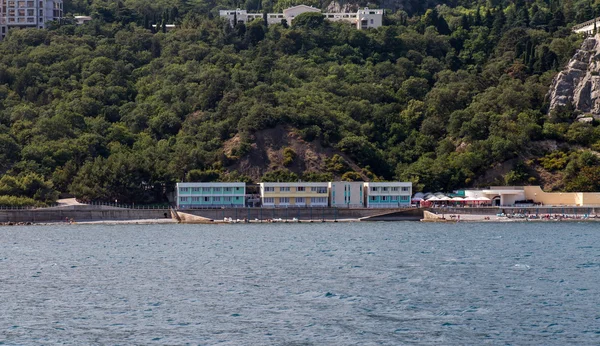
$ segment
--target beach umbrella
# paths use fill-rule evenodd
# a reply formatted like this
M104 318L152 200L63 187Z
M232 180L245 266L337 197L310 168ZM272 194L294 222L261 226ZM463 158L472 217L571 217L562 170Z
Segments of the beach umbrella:
M442 196L444 197L440 197L439 200L442 201L448 201L452 200L451 198L447 196Z
M454 197L450 200L455 201L461 202L467 200L460 197Z
M440 199L438 197L434 196L429 198L428 197L427 201L440 201Z

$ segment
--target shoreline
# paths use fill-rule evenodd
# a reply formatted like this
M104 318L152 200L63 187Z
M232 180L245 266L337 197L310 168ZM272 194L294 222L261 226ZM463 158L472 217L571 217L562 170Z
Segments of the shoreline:
M80 225L149 225L172 224L192 225L196 224L211 225L246 224L269 224L292 223L306 224L337 223L362 222L366 223L373 222L418 222L416 221L401 220L383 221L372 221L356 219L342 219L334 220L330 219L320 220L284 220L268 221L250 220L246 222L242 220L227 221L221 220L215 220L203 222L179 222L173 219L164 219L159 219L114 220L87 220L79 222L75 220L71 223L63 222L36 222L0 223L0 227L19 226L57 226L61 225L65 226ZM534 219L500 217L496 216L474 215L462 214L459 218L450 219L446 218L430 219L423 219L419 222L436 223L501 223L514 222L518 223L537 222L600 222L600 218L573 218L551 219L540 218Z

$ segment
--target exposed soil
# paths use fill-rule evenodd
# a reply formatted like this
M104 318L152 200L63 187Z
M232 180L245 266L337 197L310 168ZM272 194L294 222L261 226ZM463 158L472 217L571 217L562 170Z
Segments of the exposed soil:
M350 167L361 175L365 181L369 180L361 171L360 167L337 149L323 146L318 140L308 142L304 140L291 128L280 125L254 133L251 150L226 169L235 170L250 177L255 180L259 180L264 173L280 169L286 169L301 176L304 172L326 172L325 160L337 154L344 158ZM239 146L241 139L237 135L224 144L224 153L230 157L233 149ZM283 152L285 148L290 148L298 155L289 166L283 166L284 156Z

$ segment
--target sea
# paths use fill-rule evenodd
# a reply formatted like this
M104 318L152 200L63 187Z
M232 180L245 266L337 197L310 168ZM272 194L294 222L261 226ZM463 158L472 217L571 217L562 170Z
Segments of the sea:
M61 225L0 227L0 345L445 345L600 345L600 224L561 222L436 224L413 222L383 223L243 224L213 225Z

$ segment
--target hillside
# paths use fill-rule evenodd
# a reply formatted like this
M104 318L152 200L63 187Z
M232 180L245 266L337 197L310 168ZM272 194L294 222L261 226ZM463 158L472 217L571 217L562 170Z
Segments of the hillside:
M497 183L540 183L556 189L599 190L600 129L597 120L584 123L576 121L578 114L571 106L559 107L549 113L549 89L556 74L565 67L584 40L570 31L570 25L590 19L600 8L585 1L496 1L483 4L479 1L388 1L367 5L389 7L383 27L360 31L346 24L325 21L320 17L300 15L291 23L266 26L262 20L232 28L218 16L218 10L235 6L227 2L126 0L121 2L98 0L78 0L65 3L65 11L72 14L91 14L95 20L86 24L54 23L49 30L13 30L0 46L0 196L26 197L20 203L52 202L59 193L71 193L81 199L143 203L158 202L180 180L335 179L397 179L414 181L416 190L435 191ZM276 1L264 9L260 2L249 1L236 6L259 12L286 9L290 2ZM363 6L367 3L308 2L303 3L324 8L339 6ZM177 23L177 30L162 32L165 23Z

